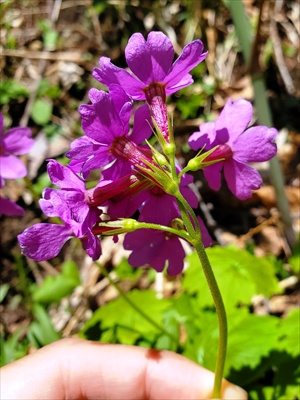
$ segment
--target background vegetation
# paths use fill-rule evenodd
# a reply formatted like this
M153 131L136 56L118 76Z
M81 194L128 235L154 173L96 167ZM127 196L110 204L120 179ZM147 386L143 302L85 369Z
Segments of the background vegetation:
M121 242L114 244L110 238L103 240L103 254L98 263L93 263L83 253L80 244L75 240L65 245L59 256L50 261L37 263L21 255L16 236L28 226L46 220L38 205L42 190L51 185L46 172L46 159L55 158L67 163L64 155L73 140L82 134L78 109L79 105L88 102L87 92L92 87L103 88L90 76L101 55L109 56L117 66L126 67L124 49L129 37L137 31L146 35L151 30L161 30L171 37L177 56L185 44L196 38L201 39L210 53L206 61L193 70L194 84L171 97L167 106L173 114L179 161L183 164L194 154L187 145L187 139L202 122L215 119L229 97L254 100L252 81L244 58L241 38L235 28L230 10L235 1L201 0L7 0L1 2L1 62L0 103L6 128L27 124L32 130L36 145L27 157L28 177L22 180L6 182L2 195L10 197L27 210L23 218L0 217L1 286L0 297L1 322L0 326L1 364L4 365L62 337L76 336L105 342L132 344L176 351L213 371L216 355L217 323L212 300L196 257L188 248L185 273L175 278L159 274L148 268L134 269L127 262L128 254L122 249ZM283 222L278 211L274 189L270 182L268 163L257 166L264 179L264 186L245 203L235 199L224 185L218 194L209 189L201 173L196 173L194 188L199 194L199 210L209 229L215 244L208 252L224 299L229 321L229 342L225 377L249 391L251 399L299 399L300 370L299 341L299 243L287 239ZM294 230L299 236L299 145L300 141L299 110L299 3L295 0L277 1L243 0L254 43L252 53L257 63L256 70L264 81L275 127L279 130L278 153L284 177L282 192L286 194Z

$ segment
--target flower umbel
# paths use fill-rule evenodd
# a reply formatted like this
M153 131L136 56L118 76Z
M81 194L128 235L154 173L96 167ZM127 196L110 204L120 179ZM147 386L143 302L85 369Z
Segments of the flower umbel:
M113 65L108 57L101 57L99 61L100 68L95 68L93 72L93 77L103 84L108 86L113 83L119 84L135 100L147 100L150 105L151 99L155 96L160 96L164 101L167 96L193 83L192 77L189 73L192 69L205 59L208 53L203 51L204 47L200 40L196 40L186 45L178 59L173 64L174 54L174 48L169 38L161 32L150 32L146 41L140 32L132 35L125 49L125 55L128 66L135 75Z
M277 135L277 130L273 128L269 128L265 126L255 126L247 129L252 117L252 107L251 103L243 99L239 99L233 102L229 99L226 104L219 117L215 122L210 122L202 124L199 131L194 133L189 139L189 144L193 150L199 150L204 146L207 151L218 145L218 148L203 161L208 162L215 160L222 159L224 160L204 168L204 174L211 188L215 190L219 190L221 186L221 171L224 170L225 179L231 192L239 199L244 200L252 196L252 190L259 189L262 183L262 179L257 171L246 163L253 162L260 162L270 160L276 153L277 147L274 141Z

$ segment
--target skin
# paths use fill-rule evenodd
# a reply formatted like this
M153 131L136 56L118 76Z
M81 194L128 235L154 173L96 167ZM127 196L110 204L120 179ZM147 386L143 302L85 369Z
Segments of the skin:
M161 351L131 346L104 344L73 338L58 341L2 368L0 376L1 384L0 398L4 400L35 399L49 400L68 399L103 399L124 400L165 399L172 400L207 399L211 398L214 374L180 355L167 351ZM223 380L221 399L240 400L247 400L247 395L244 390Z

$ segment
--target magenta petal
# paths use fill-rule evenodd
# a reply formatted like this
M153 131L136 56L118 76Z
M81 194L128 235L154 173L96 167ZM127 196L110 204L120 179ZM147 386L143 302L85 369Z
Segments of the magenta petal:
M26 229L22 234L18 235L18 238L22 252L25 255L37 261L45 261L57 256L65 242L72 237L72 231L67 227L63 225L58 225L45 223L41 223L32 226Z
M201 235L202 237L202 242L205 248L206 248L212 245L212 239L203 221L200 217L197 217L198 223L199 221Z
M242 134L249 124L251 120L252 116L252 106L250 102L244 99L238 99L233 102L229 98L215 123L216 137L217 144L226 142L232 144L237 138L241 134ZM218 135L221 135L223 139L219 140ZM227 132L226 135L223 133Z
M9 156L4 155L0 156L0 174L3 178L8 179L13 179L22 178L26 176L27 172L27 170L23 162L16 157L12 155L7 155Z
M92 74L94 78L100 82L108 87L113 83L118 84L123 87L126 93L130 94L131 97L135 100L145 100L145 95L142 90L145 85L137 79L128 72L121 68L119 68L112 64L109 58L105 57L101 57L99 61L100 65L100 68L95 68Z
M257 126L247 129L243 134L239 136L233 144L234 156L236 160L247 162L260 162L269 160L274 157L277 151L277 146L273 141L276 137L278 133L276 129L263 126Z
M208 122L200 125L199 129L201 129L197 132L195 132L189 137L188 142L191 148L196 151L201 149L204 148L204 151L208 150L212 148L211 144L215 141L216 136L215 127L215 123L213 122Z
M67 188L77 189L81 191L85 191L85 184L71 169L60 164L55 160L49 160L47 167L47 170L52 183L62 189L69 189Z
M3 138L3 143L6 151L11 154L18 155L22 155L28 153L34 144L34 140L30 138L31 134L31 130L26 127L16 127L7 131Z
M134 119L134 123L132 131L130 135L129 136L130 140L131 140L137 144L140 144L150 137L152 133L152 124L151 117L148 105L146 104L137 109L135 113Z
M133 250L128 260L129 264L135 267L139 267L147 264L151 264L156 255L160 253L165 241L163 232L147 229L139 229L138 231L127 233L125 237L123 245L125 250ZM164 267L164 262L163 265L159 271L162 271Z
M161 32L150 32L147 39L148 47L150 51L152 67L152 81L158 82L162 82L168 73L172 65L174 57L174 49L172 44L170 40L166 35Z
M221 186L221 172L224 162L218 162L203 169L204 175L210 187L214 190L219 190Z
M84 164L82 168L82 171L84 179L86 179L92 169L93 170L103 168L105 167L113 161L114 161L114 157L110 154L107 147L100 147L92 158L88 159Z
M100 258L101 254L101 247L100 240L92 233L90 229L89 228L87 235L81 239L82 245L86 252L92 259L93 261L97 261Z
M107 180L116 180L121 177L131 173L133 169L133 166L128 162L120 159L116 159L115 161L110 167L105 169L100 172L102 172L102 176Z
M259 189L262 183L262 179L259 174L254 168L247 165L241 162L235 160L231 160L224 163L224 173L227 184L230 190L237 198L241 200L245 200L252 197L252 190L256 190Z
M39 204L41 209L46 216L51 217L55 217L59 216L59 212L62 207L62 203L60 198L56 195L57 191L57 190L50 188L45 188L42 193L43 197L43 198L39 200Z
M94 143L89 137L85 136L82 137L75 140L71 143L71 150L69 150L66 154L67 157L71 159L80 160L88 159L90 157L95 154L95 152L99 149L101 145L99 144Z
M111 96L114 106L118 114L119 113L120 113L123 107L127 102L131 105L131 109L133 109L133 102L131 99L121 86L117 84L111 84L109 87L109 92Z
M124 134L122 122L115 108L112 100L110 94L104 93L100 101L93 104L94 111L95 111L94 115L88 116L85 111L85 116L82 122L82 127L87 136L95 140L96 142L108 145L112 143L113 139ZM80 106L80 112L82 116L82 110L85 110L86 110L88 106Z
M4 125L4 121L2 113L0 113L0 136L3 131Z
M152 62L151 57L150 49L142 34L140 33L136 33L131 36L125 49L125 55L127 63L129 67L140 80L146 85L150 84L153 80Z
M150 264L152 267L158 271L158 269L162 270L165 265L166 261L168 262L168 266L167 271L168 275L174 276L182 272L184 265L185 252L180 242L179 238L175 236L172 236L167 239L165 238L164 245L161 252L157 256Z
M10 199L2 198L0 195L0 216L4 215L11 216L23 216L25 213L24 209L11 200Z
M176 201L174 197L165 193L158 196L152 194L149 191L149 196L140 209L139 221L144 222L168 225L172 220L180 216Z
M167 85L167 89L172 91L172 88L176 86L179 82L186 78L186 75L196 66L205 59L208 53L207 52L203 53L203 43L199 40L195 40L184 47L182 53L178 59L174 63L164 81ZM183 86L183 82L181 86L182 87L186 86L190 83L190 79L188 79Z
M188 187L180 187L180 191L184 198L185 198L192 208L197 208L198 206L198 199L197 195L193 192L193 190Z

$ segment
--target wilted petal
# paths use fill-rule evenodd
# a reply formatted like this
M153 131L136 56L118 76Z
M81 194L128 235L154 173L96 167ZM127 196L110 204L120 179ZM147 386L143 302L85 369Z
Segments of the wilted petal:
M65 242L72 237L72 233L71 229L63 225L58 225L45 223L41 223L32 226L26 229L22 234L18 235L18 238L22 252L25 255L31 258L36 261L45 261L57 256Z
M224 173L227 184L230 190L235 196L241 200L245 200L252 197L252 191L259 189L262 183L262 179L258 172L254 168L247 165L242 162L239 162L235 160L231 160L224 163Z

